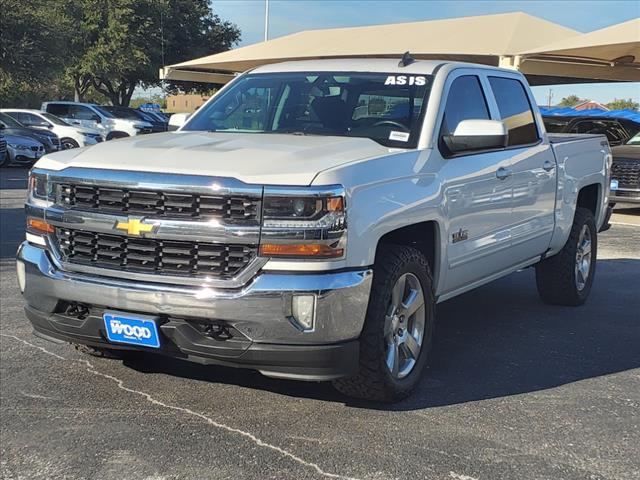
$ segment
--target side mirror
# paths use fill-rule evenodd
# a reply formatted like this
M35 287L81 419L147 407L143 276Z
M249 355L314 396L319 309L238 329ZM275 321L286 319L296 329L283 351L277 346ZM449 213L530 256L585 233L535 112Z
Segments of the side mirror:
M505 125L502 121L492 120L471 119L461 121L452 135L444 135L442 138L447 148L453 153L458 153L483 150L502 148L506 147L508 142L508 132Z
M191 114L189 113L175 113L169 118L168 127L168 131L173 131L177 130L184 125Z

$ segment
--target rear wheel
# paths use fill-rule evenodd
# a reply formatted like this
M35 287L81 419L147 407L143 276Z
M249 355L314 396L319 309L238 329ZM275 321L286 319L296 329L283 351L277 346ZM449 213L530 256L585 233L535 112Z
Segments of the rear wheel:
M75 140L71 138L65 137L60 140L61 144L63 150L75 148L79 148L79 145Z
M597 230L594 217L590 210L578 207L575 213L573 225L568 239L562 250L557 254L542 261L536 265L536 283L539 294L543 301L551 304L573 306L581 305L585 302L589 294L594 280L597 254Z
M416 249L404 246L385 246L378 254L379 259L374 267L374 275L368 310L360 342L360 355L358 371L355 376L334 381L334 387L340 392L352 397L385 402L395 402L409 396L419 381L426 362L431 343L435 313L431 274L425 256Z

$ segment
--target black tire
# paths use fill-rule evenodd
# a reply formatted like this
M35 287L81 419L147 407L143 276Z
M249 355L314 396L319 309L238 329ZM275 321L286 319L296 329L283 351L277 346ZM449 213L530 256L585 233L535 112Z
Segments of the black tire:
M75 148L79 148L79 145L75 140L71 138L65 137L60 140L61 145L63 150Z
M107 141L116 139L129 137L130 135L125 132L115 131L109 133L106 138Z
M400 401L410 395L419 381L425 366L430 348L434 329L435 309L432 276L425 256L416 249L405 246L388 245L380 248L374 268L373 282L365 321L360 340L359 368L356 374L351 377L336 380L332 383L338 391L348 396L368 400L389 403ZM385 360L386 352L386 344L384 336L385 317L391 302L392 290L398 279L406 273L411 273L417 277L421 285L424 298L425 312L424 334L421 349L415 364L409 374L402 379L393 378Z
M132 358L137 353L132 351L126 350L122 350L112 349L101 347L96 347L87 345L79 344L73 344L76 350L81 353L89 355L94 357L101 358L121 360Z
M545 259L536 265L536 282L539 295L544 302L555 305L575 306L582 305L587 299L593 283L595 275L597 255L597 230L593 213L588 209L580 207L576 209L573 223L569 237L562 250L554 256ZM591 242L591 256L588 275L583 288L578 288L576 277L576 265L578 250L578 245L581 232L585 226L589 230Z

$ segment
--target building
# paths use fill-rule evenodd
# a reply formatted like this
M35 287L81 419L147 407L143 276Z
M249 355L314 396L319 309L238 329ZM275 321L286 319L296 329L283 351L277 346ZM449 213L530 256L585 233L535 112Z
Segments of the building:
M609 110L609 108L602 104L598 102L591 100L589 100L574 106L573 109L578 111L585 110L595 109L607 111Z
M177 94L175 95L168 95L166 99L167 104L166 111L168 113L192 113L205 103L210 97L210 95L196 94Z

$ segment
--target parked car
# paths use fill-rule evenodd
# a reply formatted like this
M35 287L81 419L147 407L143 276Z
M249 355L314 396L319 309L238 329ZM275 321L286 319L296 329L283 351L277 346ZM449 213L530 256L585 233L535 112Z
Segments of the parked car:
M159 120L147 113L130 107L114 106L102 106L102 108L110 113L115 117L121 119L125 119L133 121L139 121L146 122L152 125L152 133L163 132L167 131L167 126L166 122L159 121Z
M110 113L98 105L87 103L82 103L66 101L55 101L51 102L43 102L41 110L52 114L62 119L73 126L79 126L86 127L98 130L106 140L138 135L152 132L152 127L150 123L137 120L120 119L115 117Z
M0 112L0 127L5 135L9 134L19 136L29 137L39 142L44 146L47 153L55 152L61 149L61 145L60 140L56 134L52 132L27 127L5 113Z
M640 204L640 134L639 132L624 145L612 147L613 161L611 172L611 189L610 200L614 205L616 202Z
M423 375L433 334L437 304L523 268L535 265L538 294L547 303L577 306L587 301L595 276L599 229L604 221L609 186L610 148L604 135L547 135L525 77L517 71L438 60L411 61L406 55L399 59L313 60L261 66L235 79L191 116L179 131L100 144L80 152L60 152L41 159L31 173L27 204L27 238L18 251L18 281L25 298L27 317L39 336L84 345L84 350L100 355L146 350L202 363L254 368L271 377L316 381L332 380L342 393L371 400L396 401L409 395ZM370 114L354 117L354 109L364 104ZM404 117L392 106L401 103L409 105Z
M27 127L41 129L46 129L57 135L60 139L62 149L76 148L93 145L103 141L103 137L98 130L86 127L78 126L73 126L52 114L38 110L24 109L0 109L0 111L12 117Z
M8 159L7 145L6 140L4 136L0 130L0 167L4 166Z
M569 117L555 116L543 116L545 126L548 132L553 133L602 134L606 136L611 146L623 145L632 137L640 131L640 123L627 118L585 116L573 116Z
M164 114L161 112L153 111L149 111L139 110L149 115L153 118L154 118L158 121L163 123L168 124L168 117Z
M45 153L45 146L40 142L30 137L14 135L15 134L5 134L5 138L7 145L7 156L4 164L0 164L0 166L7 166L12 164L17 165L23 165L30 166L43 156Z

